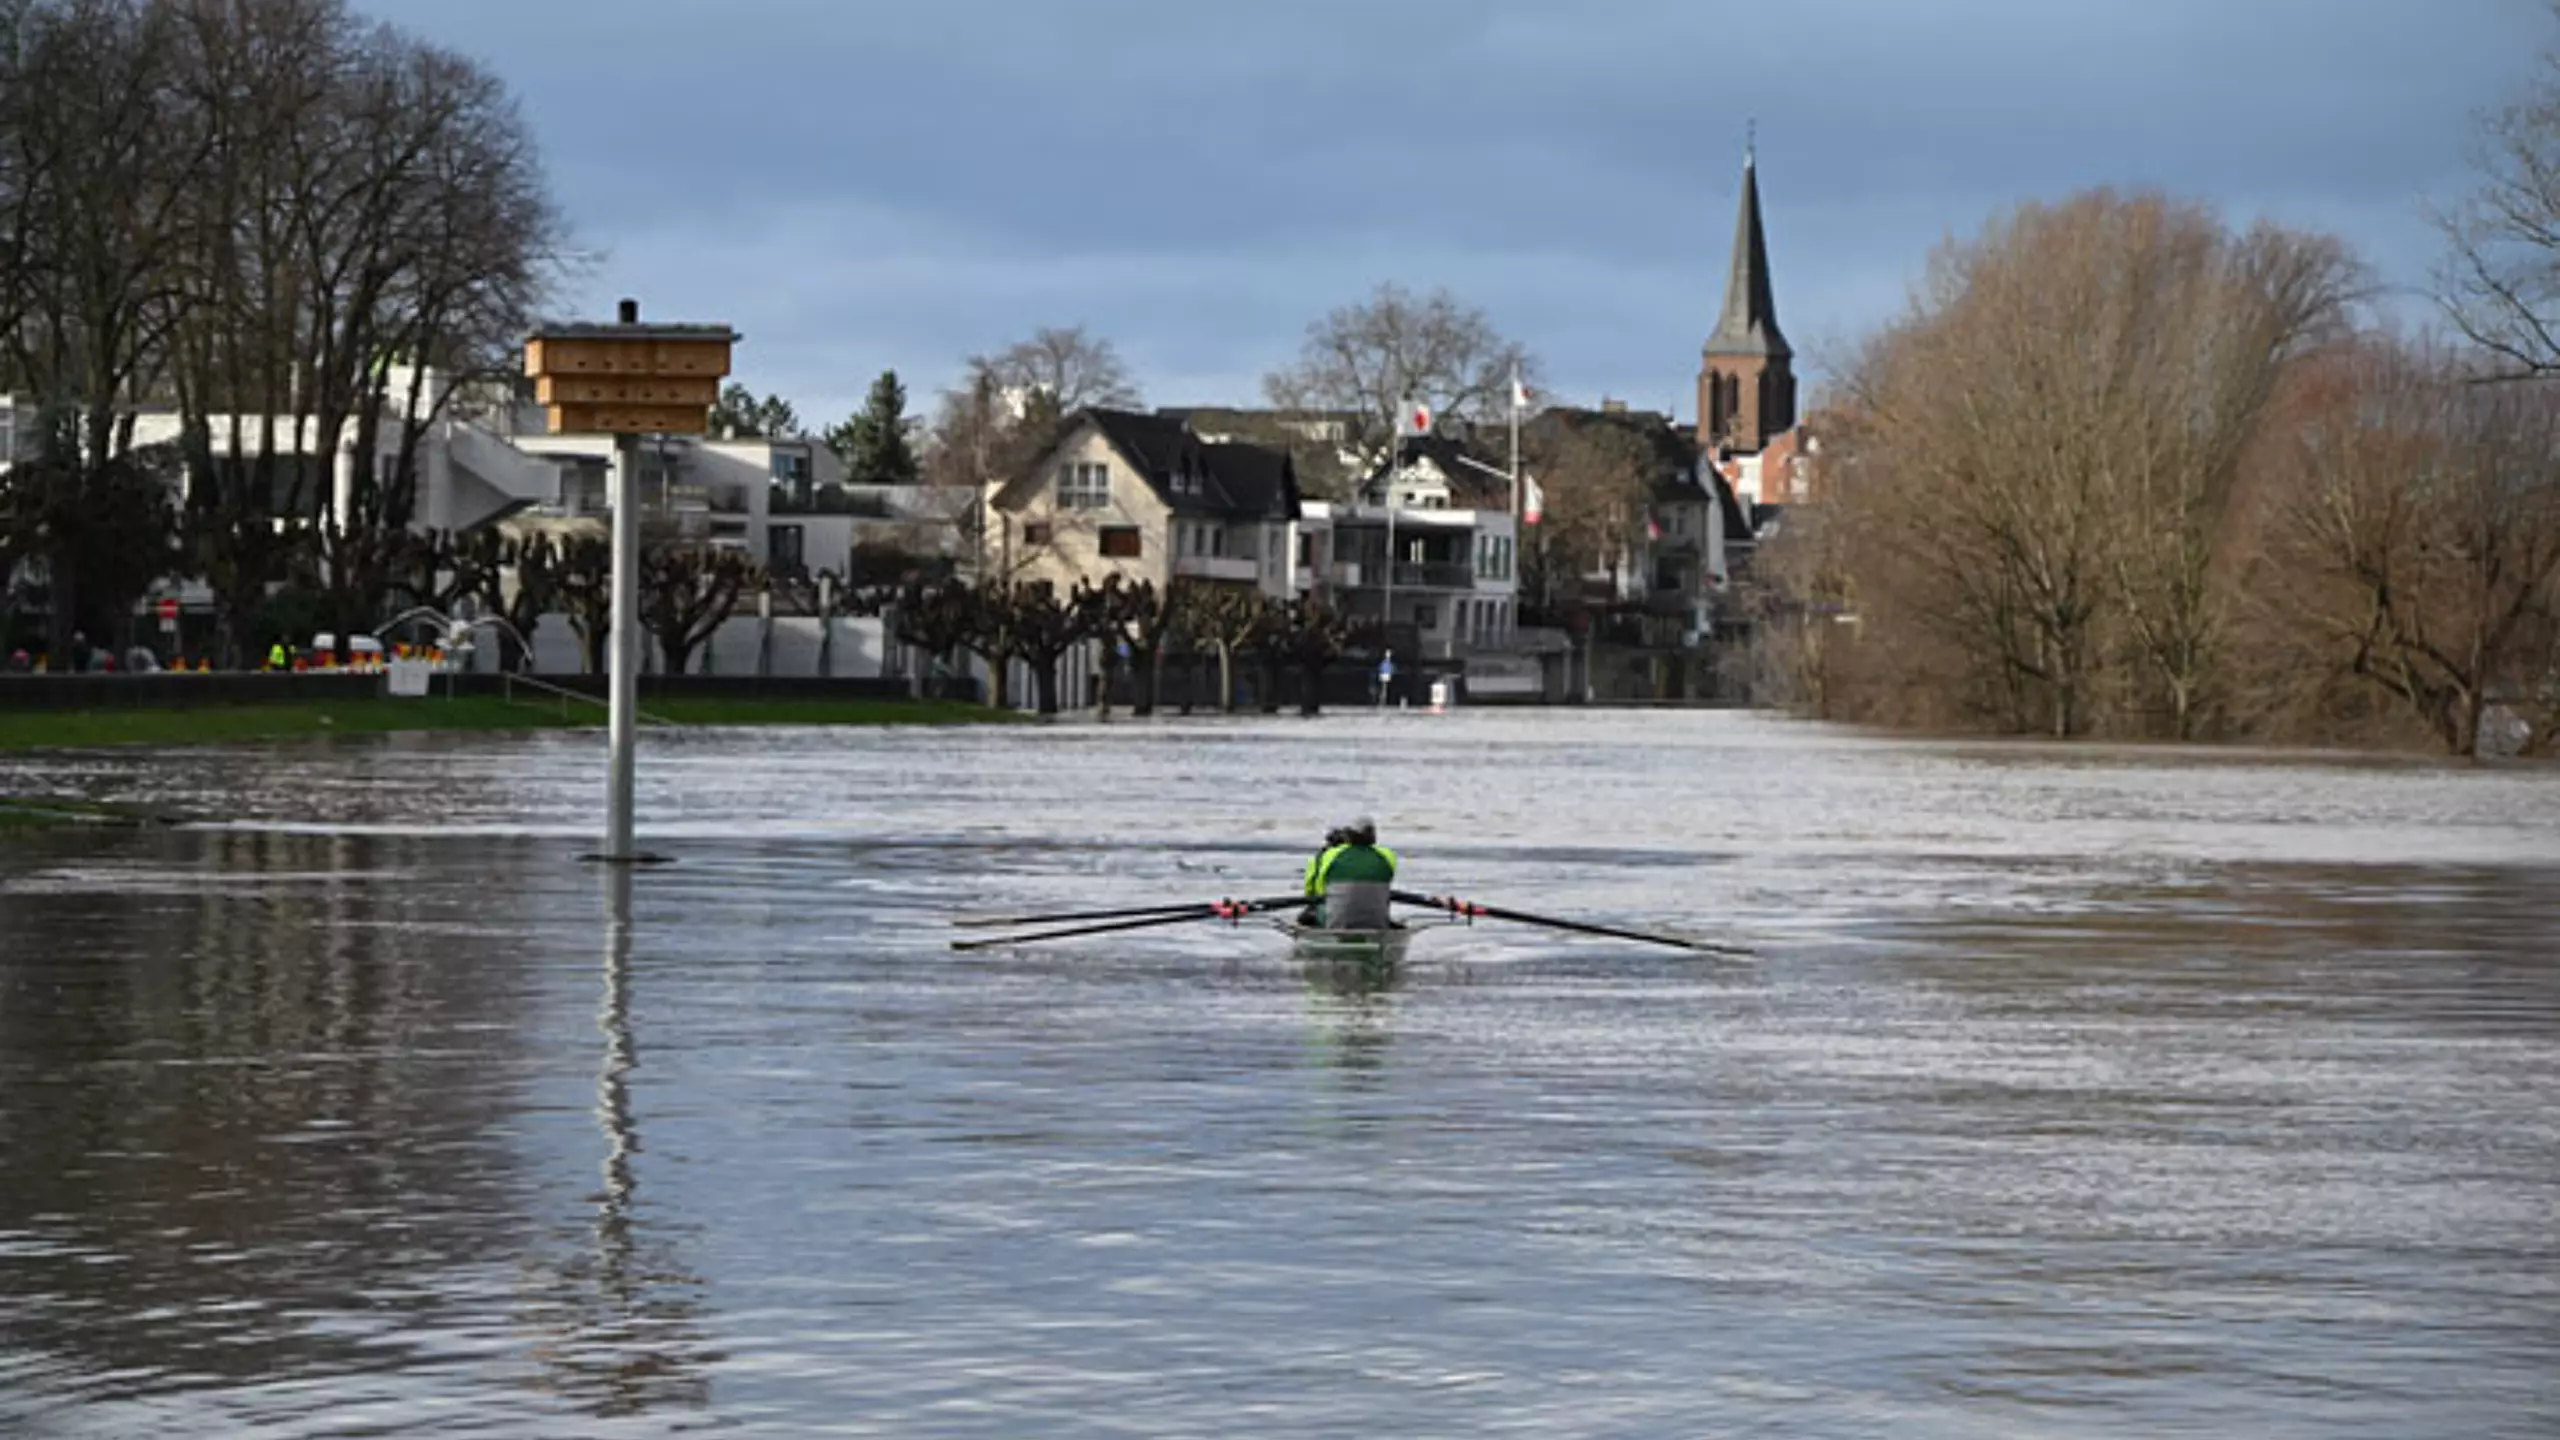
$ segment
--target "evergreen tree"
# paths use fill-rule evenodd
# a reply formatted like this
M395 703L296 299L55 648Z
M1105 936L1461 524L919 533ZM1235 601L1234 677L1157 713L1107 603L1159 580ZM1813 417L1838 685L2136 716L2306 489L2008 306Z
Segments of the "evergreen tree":
M796 411L789 401L777 394L760 398L742 384L732 382L724 388L710 416L710 433L715 437L787 439L798 439L803 432Z
M920 464L909 434L911 423L905 412L906 392L893 369L881 373L870 390L863 410L828 431L825 441L844 463L848 479L857 484L911 485L919 482Z

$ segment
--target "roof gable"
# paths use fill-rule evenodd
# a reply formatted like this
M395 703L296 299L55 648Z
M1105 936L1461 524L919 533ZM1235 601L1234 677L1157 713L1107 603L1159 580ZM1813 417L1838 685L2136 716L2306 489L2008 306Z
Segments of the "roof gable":
M1232 513L1241 516L1286 519L1297 515L1301 499L1293 459L1289 452L1246 443L1230 442L1203 445L1201 450L1214 491Z
M1173 513L1215 518L1284 518L1297 512L1298 494L1294 465L1287 452L1244 443L1207 444L1179 417L1089 406L1070 417L1055 440L999 492L998 504L1016 509L1047 482L1047 472L1056 453L1090 426Z
M1449 491L1454 508L1508 512L1511 507L1511 487L1504 467L1477 456L1461 441L1436 433L1402 438L1388 464L1368 473L1355 488L1364 497L1381 492L1388 476L1419 468L1433 474Z

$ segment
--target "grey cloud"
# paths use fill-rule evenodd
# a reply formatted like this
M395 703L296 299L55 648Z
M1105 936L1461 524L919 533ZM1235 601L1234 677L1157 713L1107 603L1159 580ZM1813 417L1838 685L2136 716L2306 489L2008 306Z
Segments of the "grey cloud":
M1717 0L1318 0L1280 5L1224 0L941 0L925 5L833 0L367 0L366 9L487 60L516 87L583 238L612 257L577 302L596 310L635 290L659 313L721 314L747 328L746 374L820 414L850 404L877 369L895 364L919 393L947 381L959 359L1045 323L1086 323L1119 342L1160 400L1250 399L1253 377L1293 352L1308 320L1388 279L1449 286L1537 348L1562 390L1660 403L1683 394L1720 292L1744 119L1756 116L1782 316L1816 360L1892 316L1932 245L2016 201L2102 184L2159 186L2249 216L2337 228L2404 290L2422 283L2435 253L2419 202L2460 189L2467 120L2522 76L2552 25L2536 0L2085 0L1804 0L1782 7Z

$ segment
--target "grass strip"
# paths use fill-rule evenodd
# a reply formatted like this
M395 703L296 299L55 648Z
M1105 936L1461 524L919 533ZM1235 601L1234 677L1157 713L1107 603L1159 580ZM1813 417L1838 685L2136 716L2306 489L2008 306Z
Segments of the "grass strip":
M337 736L432 731L514 731L602 727L608 714L603 705L547 697L533 700L470 696L113 709L82 711L0 711L0 752L126 745L176 746L296 740ZM641 710L684 726L857 725L1007 723L1020 717L960 702L887 699L759 698L659 698L642 699Z

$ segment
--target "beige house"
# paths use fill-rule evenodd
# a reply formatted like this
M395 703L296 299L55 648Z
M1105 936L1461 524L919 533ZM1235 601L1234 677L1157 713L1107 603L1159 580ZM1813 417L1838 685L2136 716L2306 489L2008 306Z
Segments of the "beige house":
M991 488L979 561L985 580L1049 581L1061 591L1114 574L1163 589L1183 579L1247 587L1281 600L1294 594L1300 498L1293 462L1287 453L1250 444L1206 442L1180 418L1095 408L1070 416L1057 439L1020 477Z

